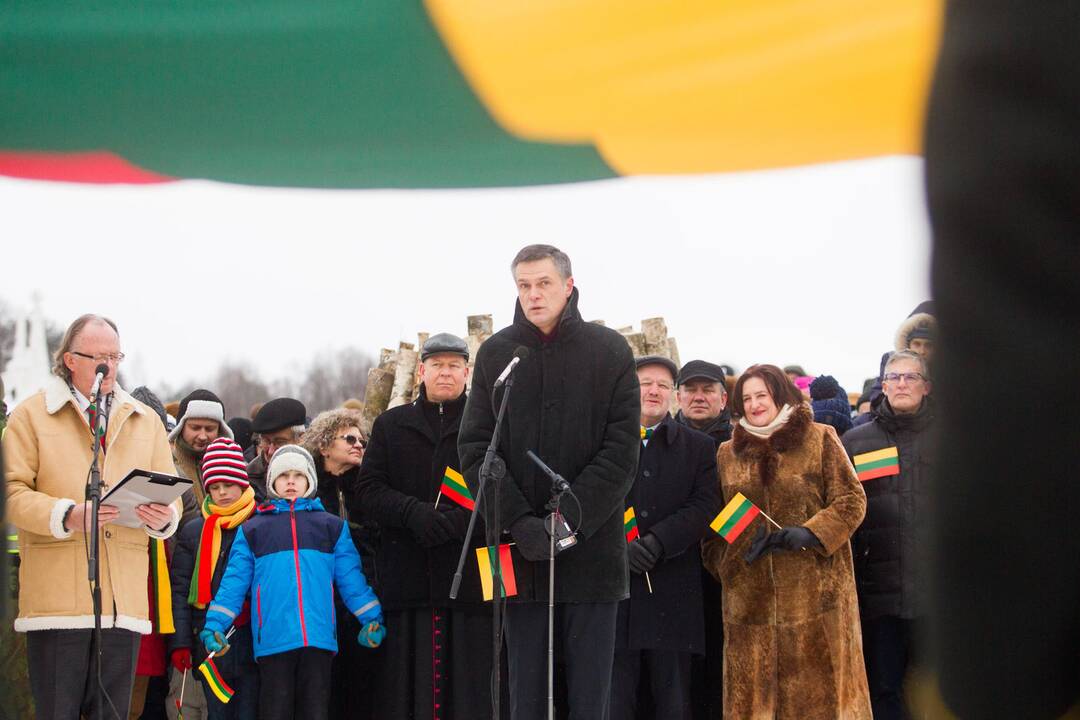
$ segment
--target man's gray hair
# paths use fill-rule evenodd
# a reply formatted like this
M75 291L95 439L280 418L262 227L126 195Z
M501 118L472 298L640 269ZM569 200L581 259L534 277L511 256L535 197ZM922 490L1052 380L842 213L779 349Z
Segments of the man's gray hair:
M918 362L920 366L920 372L925 380L930 380L929 367L925 357L915 352L908 350L890 352L885 364L885 370L887 371L889 366L901 360L912 360Z
M75 341L83 330L90 324L104 324L109 326L118 334L118 328L115 322L108 318L97 314L84 314L70 324L63 335L60 345L53 356L53 363L51 369L51 373L70 382L71 372L64 362L64 354L71 351Z
M566 253L553 246L544 244L532 244L521 249L514 258L511 265L512 274L516 273L516 266L523 262L534 262L549 259L553 261L562 279L566 281L572 274L571 261Z

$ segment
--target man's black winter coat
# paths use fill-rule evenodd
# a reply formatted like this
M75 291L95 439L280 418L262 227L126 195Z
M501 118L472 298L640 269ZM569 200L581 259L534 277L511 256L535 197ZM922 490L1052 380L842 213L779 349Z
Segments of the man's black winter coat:
M925 616L929 612L926 564L929 559L927 547L930 505L930 475L933 455L932 432L934 409L932 399L928 397L916 413L908 415L896 414L884 396L873 412L873 421L849 430L841 440L850 457L896 446L898 452L900 474L868 480L862 484L868 501L864 521L851 538L856 582L862 616L867 619L889 615L909 619Z
M663 546L663 558L648 572L653 590L650 594L643 574L631 574L631 596L619 605L616 648L621 649L654 649L703 654L705 650L705 631L701 576L702 570L700 543L719 507L716 458L713 441L707 435L681 425L668 417L657 428L641 452L635 481L626 499L626 506L634 508L640 535L653 534Z
M577 307L578 289L573 290L553 338L545 340L516 304L514 323L484 342L477 355L472 386L458 441L466 482L476 495L481 464L494 427L492 384L521 345L531 352L517 367L499 450L507 465L507 475L500 492L501 524L506 529L524 515L545 516L552 483L527 458L525 452L530 449L570 483L581 509L568 497L562 507L571 525L579 526L578 544L556 557L555 594L558 602L603 602L620 600L628 596L628 567L622 521L625 497L634 478L639 444L640 393L632 353L625 339L613 330L583 321ZM519 600L546 601L548 561L529 563L515 554L515 573L518 578ZM480 505L487 521L493 520L489 503ZM495 393L494 401L501 400L503 389Z
M380 544L375 557L380 602L389 610L411 607L444 607L452 605L449 595L469 512L446 497L439 501L439 510L451 516L462 537L428 550L419 544L407 526L408 515L418 503L432 503L436 500L447 466L461 473L457 449L457 439L465 397L439 404L428 402L422 387L420 397L412 403L387 410L376 418L355 487L347 496L350 514L376 523L380 532ZM475 556L470 552L465 565L458 602L477 602L481 600L479 577ZM478 522L474 536L474 547L484 546L484 525Z

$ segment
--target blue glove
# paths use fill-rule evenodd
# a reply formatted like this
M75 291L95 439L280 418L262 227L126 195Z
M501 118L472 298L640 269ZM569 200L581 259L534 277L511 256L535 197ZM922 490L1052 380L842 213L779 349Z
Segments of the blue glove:
M381 619L366 624L361 630L358 635L358 643L364 647L374 648L380 645L386 634L386 629L381 623Z
M220 635L208 629L205 629L200 632L199 637L200 640L208 652L219 652L225 646L224 643L219 641Z

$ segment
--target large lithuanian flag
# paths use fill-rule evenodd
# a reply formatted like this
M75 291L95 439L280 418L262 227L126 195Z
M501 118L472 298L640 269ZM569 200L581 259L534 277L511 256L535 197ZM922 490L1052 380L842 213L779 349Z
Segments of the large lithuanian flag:
M634 174L714 173L920 152L922 110L938 34L941 0L758 0L751 2L616 0L509 2L498 0L284 0L156 2L38 0L3 4L0 17L0 175L87 182L163 182L178 178L203 178L260 185L358 188L503 186L591 180Z

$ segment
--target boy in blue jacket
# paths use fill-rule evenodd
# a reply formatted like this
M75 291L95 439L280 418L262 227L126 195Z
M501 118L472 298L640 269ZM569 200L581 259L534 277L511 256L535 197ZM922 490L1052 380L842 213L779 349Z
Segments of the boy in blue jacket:
M297 445L279 447L270 460L267 475L268 502L237 530L224 577L206 612L206 620L200 638L209 652L225 646L224 635L242 609L245 597L250 596L255 657L258 663L260 680L259 717L263 720L326 719L328 712L331 659L337 650L334 589L363 626L357 640L365 647L377 647L385 635L381 606L361 570L360 558L344 521L324 511L321 501L316 498L317 476L311 454Z

